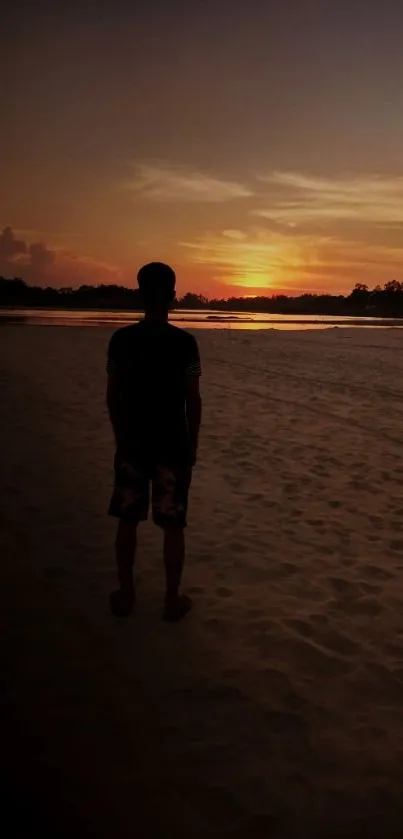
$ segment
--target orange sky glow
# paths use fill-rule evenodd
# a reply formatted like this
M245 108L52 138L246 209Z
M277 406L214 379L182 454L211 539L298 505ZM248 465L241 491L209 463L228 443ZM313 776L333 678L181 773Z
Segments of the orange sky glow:
M134 286L137 269L150 259L170 262L176 270L179 295L189 291L212 297L311 292L345 293L359 281L372 286L403 277L403 198L401 78L403 60L400 38L403 16L401 4L366 2L363 18L361 0L329 6L318 1L276 3L202 4L180 2L137 4L121 1L107 14L90 2L86 13L74 2L57 14L50 2L20 18L10 6L0 61L3 78L9 78L0 143L0 274L21 277L32 283L59 287L108 282ZM232 25L230 38L227 23L230 10Z

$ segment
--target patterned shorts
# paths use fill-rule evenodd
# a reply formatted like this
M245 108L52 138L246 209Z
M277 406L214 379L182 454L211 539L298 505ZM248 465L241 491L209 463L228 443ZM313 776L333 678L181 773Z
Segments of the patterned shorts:
M182 528L186 527L187 519L188 494L191 481L191 468L174 468L158 464L147 468L119 458L115 457L115 483L108 511L109 515L136 523L147 519L150 503L150 484L153 519L154 523L163 528L174 527Z

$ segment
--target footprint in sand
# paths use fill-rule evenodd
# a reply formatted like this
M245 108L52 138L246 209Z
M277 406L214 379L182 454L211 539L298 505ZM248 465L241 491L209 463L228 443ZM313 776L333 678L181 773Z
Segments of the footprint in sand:
M283 622L292 629L300 633L306 637L310 637L314 634L312 626L308 622L298 619L287 619Z
M367 597L368 598L363 598L357 601L354 606L355 612L358 614L376 616L382 611L382 606L377 600L373 598Z
M328 617L325 615L318 613L312 613L309 617L312 622L313 623L317 626L323 628L328 626L329 622Z
M304 621L296 619L289 619L284 623L305 637L314 640L322 647L341 655L345 655L354 654L360 648L357 644L349 638L341 634L335 630L330 630L322 632L318 631L310 624Z
M274 630L277 631L278 627L277 622L268 618L262 618L255 620L253 619L250 623L250 629L252 632L263 633Z
M287 575L290 574L294 574L299 570L298 566L292 563L288 562L284 562L282 563L281 564L280 569L286 573Z
M384 525L384 522L382 517L374 515L369 515L368 517L371 524L375 527L379 529L383 529Z
M321 634L318 640L320 644L330 650L342 655L353 655L360 649L359 645L351 639L341 634L335 630Z
M320 530L325 526L325 522L321 519L308 519L307 522L309 525L318 530Z
M378 585L370 583L362 582L360 584L360 588L364 591L368 593L373 595L378 594L382 591L382 587Z
M256 493L248 496L248 501L253 502L251 503L262 501L264 497L263 493Z
M334 556L336 552L332 547L327 545L323 545L321 548L322 553L326 555L327 556Z
M216 588L216 593L218 597L223 598L228 598L232 597L233 593L232 589L229 588L224 586L220 586Z
M386 570L374 565L363 565L361 570L369 577L372 577L377 579L386 581L392 579L394 575Z
M387 642L385 645L385 649L388 654L394 657L395 662L403 663L403 647L393 642ZM403 675L400 671L399 677Z
M249 581L254 584L259 584L260 583L264 584L268 582L269 577L266 568L260 568L257 566L251 566L248 571Z
M357 588L355 584L345 579L336 577L333 577L329 580L335 590L341 593L352 595L357 593Z
M403 540L392 540L389 542L389 546L392 551L401 553L403 550Z
M403 527L403 523L400 519L396 520L396 519L391 522L391 527L394 531L398 533L402 531Z
M246 545L240 542L236 541L229 543L229 546L230 550L236 553L246 553L247 549Z

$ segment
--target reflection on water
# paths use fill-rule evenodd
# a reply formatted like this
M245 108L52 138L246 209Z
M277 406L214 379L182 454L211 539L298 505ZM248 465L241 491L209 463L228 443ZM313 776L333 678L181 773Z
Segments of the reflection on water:
M382 318L363 318L308 315L286 315L240 312L227 312L207 310L174 310L170 315L170 321L191 329L195 328L243 330L272 329L290 330L323 329L331 326L368 327L382 326L399 327L403 324L398 320ZM85 326L115 326L126 325L141 318L141 313L126 311L46 310L34 309L18 310L0 310L0 323L21 323L31 325Z

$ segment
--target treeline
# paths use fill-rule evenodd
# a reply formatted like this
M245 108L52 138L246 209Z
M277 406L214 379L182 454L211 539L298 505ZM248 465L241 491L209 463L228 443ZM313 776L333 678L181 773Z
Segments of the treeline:
M97 286L83 285L77 288L65 288L57 289L49 286L44 288L30 285L20 278L10 279L0 277L0 306L28 308L99 309L141 310L138 290L115 285L101 285Z
M188 293L176 301L175 307L179 309L211 309L224 311L255 312L278 314L320 315L381 317L403 318L403 283L394 280L370 290L367 285L357 284L349 295L305 294L295 297L281 295L250 297L234 297L227 299L209 299L201 295ZM0 278L0 306L18 308L50 308L141 311L141 302L138 290L115 285L81 286L77 288L61 288L29 286L22 278L9 279Z

